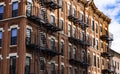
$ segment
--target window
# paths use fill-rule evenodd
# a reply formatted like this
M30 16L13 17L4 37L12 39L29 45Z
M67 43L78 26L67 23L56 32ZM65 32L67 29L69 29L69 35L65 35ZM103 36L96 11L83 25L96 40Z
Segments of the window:
M60 20L59 24L59 28L63 30L64 32L64 24L63 20Z
M75 18L77 13L76 10L77 9L73 9L73 15Z
M39 10L41 11L40 16L41 19L44 20L45 20L45 10L43 9Z
M14 56L10 57L10 74L16 74L16 58L17 57Z
M95 45L96 43L96 48L98 51L98 41L97 39Z
M14 17L18 16L18 2L13 2L12 7L12 17Z
M90 61L91 57L89 52L88 55L88 64L92 63Z
M84 36L85 38L84 34L85 35L83 31L81 36L83 36L81 38L84 42Z
M98 64L97 62L98 68L100 68L99 61L99 56L97 59Z
M16 45L17 43L17 28L13 28L12 30L11 28L11 45Z
M102 32L102 26L100 26L100 32Z
M118 63L118 71L119 69L119 61Z
M63 13L63 6L64 8L63 4L63 0L60 0L59 3L60 6L62 7L61 10Z
M92 38L92 45L94 48L95 44L95 38Z
M32 10L32 4L29 2L27 2L27 7L26 14L27 16L31 16Z
M0 48L2 45L2 31L0 31Z
M72 36L71 35L72 27L69 23L68 25L68 37Z
M96 33L98 33L98 24L96 22Z
M55 39L52 38L50 43L51 47L51 50L54 50L55 48Z
M82 55L81 53L82 62L86 62L85 61L86 56L85 58L85 52L83 48L82 50Z
M89 20L87 15L86 18L86 22L88 25Z
M44 59L40 59L40 70L45 70L45 63Z
M52 14L51 16L51 22L54 26L55 24L55 18Z
M73 28L73 37L77 38L76 37L76 28Z
M64 42L61 42L60 45L61 54L63 57L64 53Z
M25 74L30 74L30 57L26 57L26 63L25 70Z
M40 45L42 46L46 45L46 37L44 32L41 32L40 35Z
M74 47L73 53L74 55L74 59L78 58L77 57L77 53L76 55L77 52L77 49Z
M84 18L82 17L84 17L82 13L80 13L80 19L82 22Z
M85 68L84 70L83 68L82 74L86 74Z
M96 55L94 55L94 65L96 68Z
M26 43L27 45L31 44L31 29L28 29L27 27L26 34Z
M64 74L64 67L65 66L61 65L61 74Z
M73 68L69 67L69 74L72 74L72 69Z
M104 59L102 59L102 65L104 65Z
M94 19L92 22L92 31L94 31Z
M72 57L72 46L70 44L68 47L69 55L69 59L73 58Z
M76 68L74 70L74 74L78 74L78 72Z
M4 12L4 6L2 4L0 7L0 20L4 19L3 18Z
M55 64L53 63L51 63L51 74L56 74L55 71Z
M68 4L68 16L72 15L71 14L71 5Z

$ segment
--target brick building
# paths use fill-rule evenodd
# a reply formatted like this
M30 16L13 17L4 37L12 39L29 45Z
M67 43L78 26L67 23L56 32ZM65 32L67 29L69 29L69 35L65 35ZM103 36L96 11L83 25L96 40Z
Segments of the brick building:
M110 72L108 64L110 55L109 50L109 41L113 40L109 36L109 34L108 27L111 20L105 15L100 11L99 11L95 5L93 0L89 1L83 0L0 0L0 74L109 74Z

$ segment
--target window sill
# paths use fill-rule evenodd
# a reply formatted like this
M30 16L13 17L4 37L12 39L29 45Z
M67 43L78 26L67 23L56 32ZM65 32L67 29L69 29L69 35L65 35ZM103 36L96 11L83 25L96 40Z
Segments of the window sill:
M65 58L63 57L65 56L61 55L62 58Z
M2 48L1 46L0 49Z
M17 45L11 45L8 47L17 47Z

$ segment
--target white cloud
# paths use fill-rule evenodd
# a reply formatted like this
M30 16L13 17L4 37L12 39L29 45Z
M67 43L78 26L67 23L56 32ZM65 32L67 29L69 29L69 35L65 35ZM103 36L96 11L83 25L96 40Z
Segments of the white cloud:
M114 37L114 41L112 43L112 47L111 48L116 51L120 53L120 18L119 20L120 14L120 0L94 0L95 3L98 9L108 16L112 19L111 23L109 27L109 30L112 34L113 32Z

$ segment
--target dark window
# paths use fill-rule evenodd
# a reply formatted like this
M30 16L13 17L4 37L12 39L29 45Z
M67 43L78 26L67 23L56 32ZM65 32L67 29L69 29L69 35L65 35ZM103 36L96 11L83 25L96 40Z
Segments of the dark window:
M77 69L74 69L74 74L78 74L78 73Z
M92 21L92 31L94 31L94 26L95 28L94 24L94 21Z
M102 32L102 26L100 26L100 32Z
M85 61L86 56L85 58L85 52L83 48L82 50L82 55L81 56L82 62L86 62Z
M59 3L60 6L62 7L61 10L63 13L63 6L64 8L63 4L63 0L60 0Z
M68 25L68 36L70 37L72 32L70 31L72 31L72 27L69 23Z
M64 74L64 67L65 66L61 65L61 74Z
M28 29L27 27L26 34L26 43L27 45L31 44L31 29Z
M27 2L27 7L26 14L27 16L31 16L32 12L32 4L29 2Z
M76 28L74 28L73 31L73 37L77 38L76 37L76 31L77 33Z
M40 59L40 70L45 70L45 63L44 59Z
M55 24L55 18L52 14L51 16L51 22L54 26Z
M102 65L104 65L104 59L102 59Z
M17 28L13 28L12 30L11 28L11 45L16 45L17 43Z
M63 27L64 23L63 20L60 20L59 24L59 28L63 30L64 32L64 25Z
M51 45L51 49L54 50L55 48L55 41L52 37L50 44Z
M94 66L96 66L96 55L94 55Z
M68 47L69 55L69 59L73 58L72 57L72 46L70 44Z
M119 61L118 63L118 71L119 69Z
M73 16L76 17L77 12L75 11L77 10L73 9Z
M40 45L42 46L46 45L46 37L44 32L41 32L40 35Z
M98 24L96 24L96 33L98 33Z
M25 74L30 74L30 57L26 57L26 63L25 70Z
M64 42L61 42L60 45L61 55L64 55Z
M84 17L83 19L83 15L84 14L80 13L80 20L83 21Z
M71 14L71 5L68 5L68 16L72 15Z
M2 4L0 7L0 20L4 19L3 18L4 12L4 6Z
M85 68L84 70L83 68L83 73L81 74L86 74Z
M2 45L2 31L0 31L0 48Z
M14 56L12 57L10 57L10 74L16 74L16 57Z
M18 2L13 2L12 7L12 17L14 17L18 16Z
M72 74L72 69L73 68L69 67L69 74Z
M88 53L88 64L91 64L90 60L91 58L90 53Z
M75 47L74 50L74 59L78 58L77 57L77 55L76 52L77 54L77 49Z
M86 17L86 22L88 25L89 21L89 20L87 16Z
M84 42L84 40L85 35L83 31L82 33L82 37L81 38Z
M53 63L51 63L51 74L56 74L55 71L55 64Z
M97 62L98 65L98 68L100 68L99 62L99 58L98 56L97 60L98 64Z

